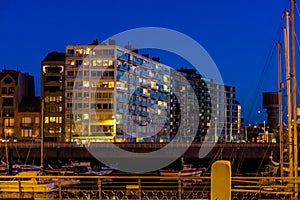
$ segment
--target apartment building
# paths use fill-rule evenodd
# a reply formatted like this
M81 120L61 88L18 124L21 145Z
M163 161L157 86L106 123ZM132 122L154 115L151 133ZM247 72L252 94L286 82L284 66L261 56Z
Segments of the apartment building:
M0 101L1 102L0 106L1 116L0 125L1 135L2 139L9 138L17 138L22 137L19 132L19 124L17 119L18 115L18 108L20 104L24 97L34 97L35 93L34 82L34 77L26 73L21 73L20 71L12 70L8 70L4 69L0 74L0 86L1 90Z
M66 137L64 127L64 98L64 79L65 57L65 53L54 52L50 52L41 63L41 102L42 114L41 121L43 124L44 137L45 141L66 141Z

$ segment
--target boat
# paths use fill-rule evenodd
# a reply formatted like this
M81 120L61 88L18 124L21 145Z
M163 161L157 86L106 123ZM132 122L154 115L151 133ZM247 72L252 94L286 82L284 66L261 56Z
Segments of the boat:
M58 188L54 182L46 182L41 179L35 177L39 174L35 171L28 171L26 172L21 172L19 173L11 180L0 181L0 191L2 192L13 193L17 193L21 192L26 193L46 193L50 192L57 191Z
M199 176L206 170L203 168L196 168L194 167L190 164L184 164L182 170L177 170L161 169L160 171L160 175L163 176Z

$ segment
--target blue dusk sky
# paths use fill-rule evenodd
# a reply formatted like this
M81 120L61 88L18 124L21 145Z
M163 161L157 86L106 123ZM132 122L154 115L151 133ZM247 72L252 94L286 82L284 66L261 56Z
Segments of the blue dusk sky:
M8 69L18 69L24 72L28 72L35 77L36 94L40 96L40 64L49 51L64 51L66 45L73 44L86 44L97 38L101 41L113 35L126 30L141 27L162 27L172 29L188 35L202 45L210 55L220 70L224 83L236 87L237 97L242 106L242 114L245 118L245 123L263 122L265 114L259 114L257 110L262 110L261 100L263 91L277 91L277 54L275 46L276 41L283 41L282 28L284 24L282 14L285 8L289 8L289 0L217 0L211 1L197 0L185 1L153 0L149 1L125 0L107 0L83 1L53 0L37 1L5 0L0 2L0 24L1 30L0 45L0 67ZM177 59L162 53L162 55L150 55L154 57L160 56L162 63L167 64L175 68L188 65L181 59ZM299 15L296 11L296 28L299 27ZM297 46L297 53L299 56L299 50Z

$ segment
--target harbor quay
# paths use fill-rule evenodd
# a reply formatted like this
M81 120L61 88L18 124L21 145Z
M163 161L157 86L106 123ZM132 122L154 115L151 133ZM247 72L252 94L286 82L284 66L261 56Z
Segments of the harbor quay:
M264 157L268 158L272 154L274 158L278 158L279 152L279 144L265 143L248 143L244 144L234 143L220 143L214 144L204 143L206 144L198 143L190 145L190 146L183 156L186 158L198 158L199 149L206 148L210 150L205 158L211 159L217 157L223 159L237 158L244 159L263 159ZM45 152L45 157L50 159L55 158L62 159L66 158L83 159L91 159L93 157L86 147L73 143L45 142L44 146ZM41 144L37 142L36 143L28 142L18 142L14 143L7 143L7 147L14 158L20 157L21 158L39 158L40 154ZM141 153L156 151L166 145L165 143L115 143L116 146L130 152ZM100 150L112 148L111 144L103 143L97 143L92 146ZM0 143L0 157L4 158L6 154L6 143ZM181 144L174 144L174 148L180 148ZM117 158L119 155L113 155Z

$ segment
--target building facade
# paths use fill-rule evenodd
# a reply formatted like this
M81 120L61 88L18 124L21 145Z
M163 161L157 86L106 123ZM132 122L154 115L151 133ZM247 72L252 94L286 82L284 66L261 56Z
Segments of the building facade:
M20 71L10 70L3 70L0 73L0 82L1 92L0 99L1 105L0 103L1 117L0 123L1 135L2 139L9 138L19 138L19 124L17 120L18 112L18 108L21 102L24 97L34 97L35 90L34 85L34 80L33 76L32 76L27 73L21 73Z
M196 142L201 142L205 140L205 137L209 137L209 132L210 134L211 129L216 124L212 123L211 124L212 117L211 119L212 113L212 107L211 96L209 92L208 86L205 80L202 75L201 75L194 69L188 69L180 68L182 69L178 70L188 81L190 85L193 89L197 97L199 108L199 119L199 123L197 131L197 134L194 140ZM189 120L189 116L186 116L187 120L188 122ZM211 139L214 141L214 138Z
M166 65L160 63L158 59L150 58L146 55L140 55L137 50L132 50L130 46L123 48L110 41L110 44L99 44L95 41L88 45L67 45L65 53L50 52L42 62L42 85L41 100L44 136L47 141L76 141L86 144L94 142L168 142L175 138L187 142L193 140L197 142L207 141L214 142L229 140L239 133L241 120L241 108L235 97L235 88L214 83L213 80L197 74L195 70L183 69L177 71ZM180 138L176 137L180 131ZM195 138L192 133L196 133Z
M41 122L43 125L44 137L45 141L65 141L66 137L65 138L64 121L65 123L64 116L64 79L65 57L65 53L51 52L44 59L41 64L41 99L42 117Z
M18 113L15 119L16 119L16 127L15 138L17 138L19 142L20 141L33 141L31 140L38 141L40 138L41 128L40 124L41 116L40 101L40 97L35 97L29 96L25 97L24 97L18 107Z
M131 141L168 141L170 129L169 124L169 80L170 68L166 66L131 51L131 50L119 47L115 45L99 45L95 48L94 44L84 46L66 46L66 53L65 88L65 115L66 121L65 126L66 133L70 132L69 139L78 140L89 142L114 141L120 142ZM155 124L155 126L148 126L149 123ZM149 137L149 133L156 133Z

